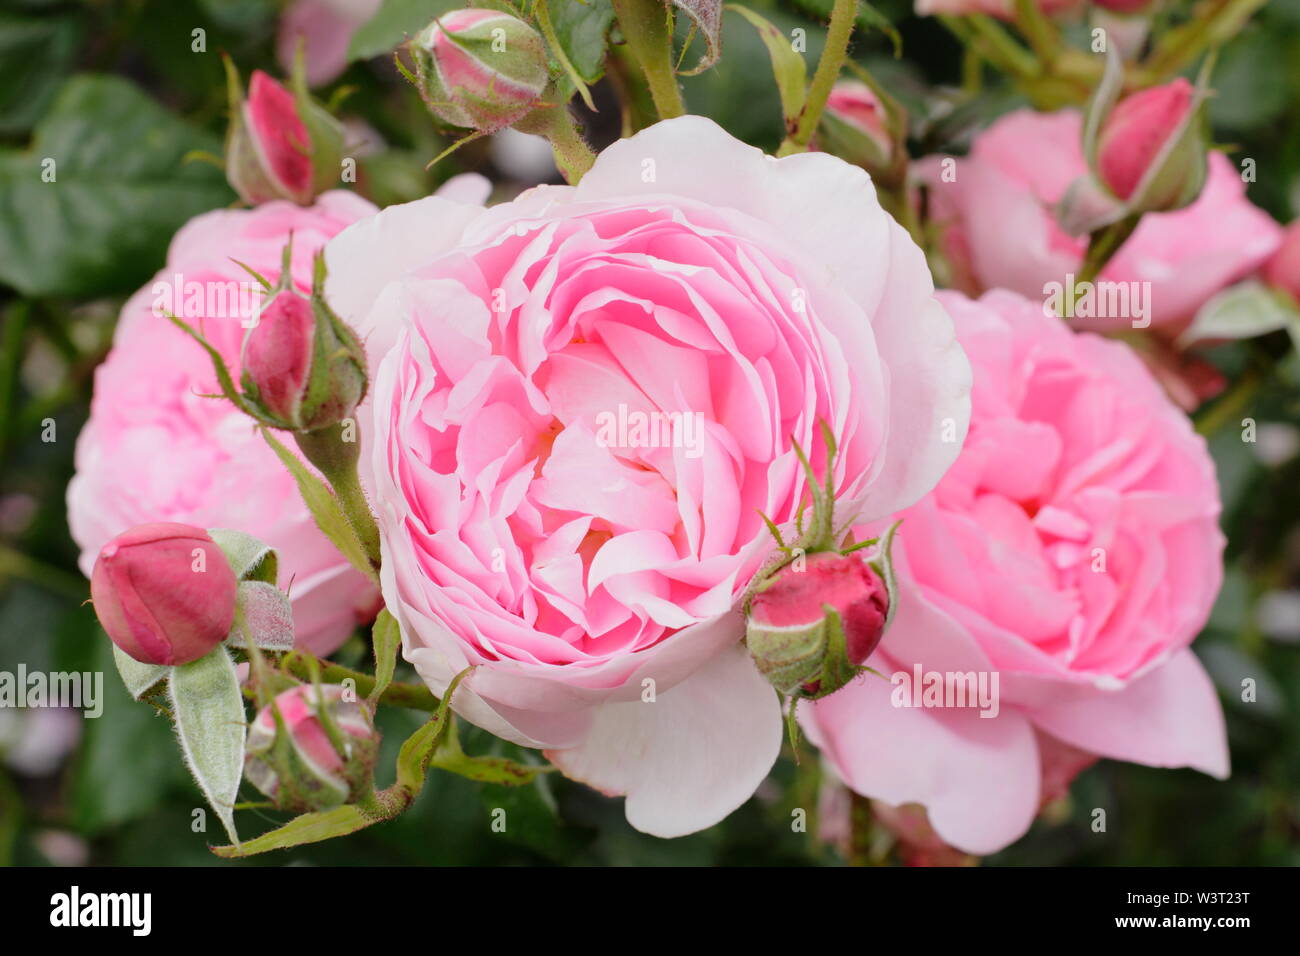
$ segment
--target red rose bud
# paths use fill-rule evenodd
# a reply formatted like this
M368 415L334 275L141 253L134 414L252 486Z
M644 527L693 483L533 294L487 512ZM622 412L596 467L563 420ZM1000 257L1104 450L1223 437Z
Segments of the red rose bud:
M1118 102L1103 119L1097 142L1095 168L1101 181L1118 199L1134 202L1134 212L1165 211L1183 207L1196 198L1204 181L1206 168L1206 149L1197 115L1200 98L1187 79L1179 78L1170 83L1135 93Z
M262 709L250 726L246 744L245 777L283 809L301 811L329 809L355 798L370 784L379 738L368 712L359 702L344 700L344 688L338 685L299 685L277 695L272 704ZM277 728L276 709L281 721Z
M1300 307L1300 220L1296 220L1289 225L1285 231L1282 243L1263 267L1263 278L1270 286L1288 293Z
M829 95L818 132L818 144L819 148L871 170L883 169L892 163L895 151L887 113L876 94L866 84L854 81L843 81L836 84Z
M416 65L416 83L429 109L437 118L455 126L491 133L518 121L538 106L550 79L547 53L542 37L523 21L499 11L473 8L451 11L432 23L407 45Z
M887 587L859 552L845 554L829 551L810 554L805 559L784 565L759 587L750 602L746 638L747 646L760 672L783 694L818 697L834 692L850 680L881 641L888 609Z
M305 84L295 75L293 92L263 72L255 71L251 77L249 97L244 101L233 66L227 61L231 122L225 151L228 181L244 201L254 204L283 198L305 206L339 180L345 133L341 125L307 94Z
M228 636L235 615L237 582L225 555L204 529L172 522L138 525L108 542L100 551L90 578L93 607L107 634L122 651L143 664L182 665L203 657Z
M368 384L364 352L356 336L327 305L321 292L322 278L319 274L311 298L304 297L285 281L273 292L245 337L241 358L244 397L279 427L307 433L331 426L351 416L363 398ZM289 275L287 265L282 274Z

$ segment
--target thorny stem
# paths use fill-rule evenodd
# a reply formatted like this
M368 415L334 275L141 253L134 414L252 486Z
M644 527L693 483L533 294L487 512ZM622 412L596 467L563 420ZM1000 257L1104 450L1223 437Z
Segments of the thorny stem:
M660 120L684 115L686 110L678 83L672 54L671 9L660 0L613 0L614 9L628 48L644 74Z

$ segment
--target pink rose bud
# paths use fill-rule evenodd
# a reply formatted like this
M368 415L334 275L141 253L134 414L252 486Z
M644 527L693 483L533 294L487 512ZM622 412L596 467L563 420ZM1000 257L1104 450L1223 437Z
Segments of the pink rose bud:
M242 101L238 78L228 63L231 106L231 124L226 147L227 175L230 183L243 200L253 205L277 199L286 199L305 206L311 204L316 196L339 181L344 140L343 127L309 96L296 80L293 92L260 70L252 74L248 99Z
M1205 178L1206 150L1196 115L1197 101L1195 90L1185 78L1179 78L1168 84L1140 91L1121 100L1103 119L1097 142L1095 168L1103 184L1120 200L1140 199L1137 211L1163 211L1181 208L1195 199ZM1139 186L1144 186L1141 198L1136 196Z
M866 84L854 81L841 81L834 86L828 98L818 131L817 140L819 148L873 171L888 167L894 158L895 149L893 137L889 129L887 112L874 92Z
M415 81L431 113L451 125L492 133L517 121L537 107L550 80L547 53L542 37L527 24L508 14L493 10L471 8L451 11L432 23L413 39L408 47L416 66Z
M750 604L746 638L748 649L760 671L783 695L824 696L839 689L853 677L881 640L888 608L887 587L860 553L841 554L831 551L814 553L780 568L755 593Z
M370 784L379 738L368 711L358 702L346 700L343 686L330 684L321 686L299 685L277 695L272 703L261 710L250 726L246 744L245 777L283 809L302 811L330 809L358 796L363 788ZM278 708L283 733L278 729L275 712Z
M223 552L204 529L174 522L138 525L111 540L101 549L91 575L91 592L94 609L107 634L124 653L145 664L182 665L204 656L228 636L235 615L237 580Z
M1268 284L1287 293L1300 305L1300 220L1295 220L1285 230L1282 242L1273 255L1263 266L1263 277Z
M257 323L247 332L241 354L242 381L245 397L278 426L307 433L331 426L351 416L366 393L367 375L364 351L355 335L330 308L324 300L319 280L309 299L286 283L275 290L260 312Z

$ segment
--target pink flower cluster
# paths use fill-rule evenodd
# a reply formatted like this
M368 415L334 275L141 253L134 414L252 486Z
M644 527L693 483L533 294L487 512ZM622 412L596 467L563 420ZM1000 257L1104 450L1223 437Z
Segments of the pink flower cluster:
M296 416L315 319L305 299L291 298L266 318L299 324L297 364L281 364L275 332L244 346L260 290L244 266L277 283L283 247L292 236L291 285L306 294L319 250L328 268L324 299L364 342L370 376L360 408L361 480L380 527L382 602L401 624L403 656L438 696L469 667L452 704L467 721L547 755L565 774L625 801L632 825L664 837L713 825L755 793L782 746L781 700L746 651L744 610L756 575L775 554L770 526L794 540L809 491L802 451L833 492L839 531L872 537L899 519L893 589L857 563L846 589L871 640L849 650L878 670L799 710L804 729L848 787L917 824L935 848L986 854L1013 842L1083 766L1100 757L1227 775L1228 757L1220 704L1191 650L1223 579L1218 486L1207 448L1130 348L1044 314L1045 286L1080 270L1088 244L1059 226L1059 203L1088 170L1077 112L1017 112L993 123L963 160L933 158L922 168L930 207L957 291L936 293L922 249L882 208L867 173L824 152L769 158L699 116L664 121L605 149L576 186L542 186L488 209L481 181L383 211L345 191L202 215L177 234L158 279L127 302L97 384L68 496L70 524L88 573L103 545L135 524L165 522L249 532L276 549L301 648L328 654L381 607L376 589L329 544L251 419L220 399L210 359L167 315L199 327L237 374L243 351L281 418ZM1215 152L1199 199L1175 211L1147 214L1100 278L1151 284L1153 324L1176 330L1213 294L1264 265L1283 243L1280 227L1246 201L1241 176ZM314 80L341 69L339 37L314 34L310 10L351 31L377 5L302 0L290 10L285 37L308 33ZM1103 135L1101 178L1121 200L1134 193L1163 141L1134 157L1118 124ZM880 105L866 88L839 91L832 109L892 150ZM1265 270L1271 283L1294 289L1294 241ZM1159 101L1186 112L1193 94L1182 86ZM932 2L919 11L971 13L970 4ZM782 628L788 618L759 601L765 625ZM838 446L833 459L819 439L824 422ZM798 583L785 590L824 610Z

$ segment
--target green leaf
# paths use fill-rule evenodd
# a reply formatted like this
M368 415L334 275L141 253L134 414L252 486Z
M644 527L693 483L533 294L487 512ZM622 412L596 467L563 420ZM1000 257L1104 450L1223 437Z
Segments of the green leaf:
M212 528L207 531L221 549L229 562L237 580L261 581L273 585L277 584L278 562L275 550L250 534L230 529Z
M27 132L48 110L60 82L75 59L81 35L79 20L74 14L39 17L7 14L0 14L0 135Z
M348 61L364 60L383 55L396 48L440 16L464 5L456 0L384 0L378 11L354 33L348 47Z
M1300 326L1300 313L1291 301L1256 280L1247 280L1231 287L1213 297L1200 308L1192 322L1179 338L1179 343L1185 345L1202 339L1240 339L1256 337L1279 329Z
M412 794L418 794L423 786L424 778L434 754L446 738L452 723L450 704L456 690L463 679L472 672L473 667L467 667L452 680L432 718L413 733L402 745L399 751L397 763L397 785L404 788Z
M181 162L190 150L219 151L218 141L174 117L123 78L82 75L66 81L49 113L40 121L28 151L0 151L0 280L28 296L90 296L135 289L162 264L168 243L179 227L199 213L229 203L234 197L219 171L205 164Z
M375 573L338 500L330 488L284 445L275 438L269 429L263 428L262 432L266 441L295 479L300 493L321 530L353 566L375 581Z
M239 841L233 819L233 809L242 775L246 721L242 696L234 663L224 648L220 646L199 660L173 668L169 684L176 730L186 762L198 785L235 844Z
M802 55L794 50L791 40L767 19L739 4L727 4L726 8L739 14L756 28L771 58L772 67L781 99L782 111L788 127L802 111L806 94L806 64Z
M139 700L143 694L168 676L169 667L163 665L149 664L138 661L131 657L114 644L113 653L117 669L128 692L134 700Z
M539 0L535 8L537 24L551 53L579 94L588 109L596 110L589 88L570 60L567 51L557 34L551 19L547 0Z
M376 663L374 686L369 696L369 700L372 705L376 705L391 682L395 671L397 654L401 644L400 625L386 608L380 611L372 631L372 638Z
M547 0L549 18L560 47L578 75L585 83L596 83L603 75L609 35L615 16L611 0Z
M326 811L302 814L283 826L240 844L213 848L213 853L223 858L237 858L321 841L354 833L379 821L379 819L365 814L356 804L345 804Z

